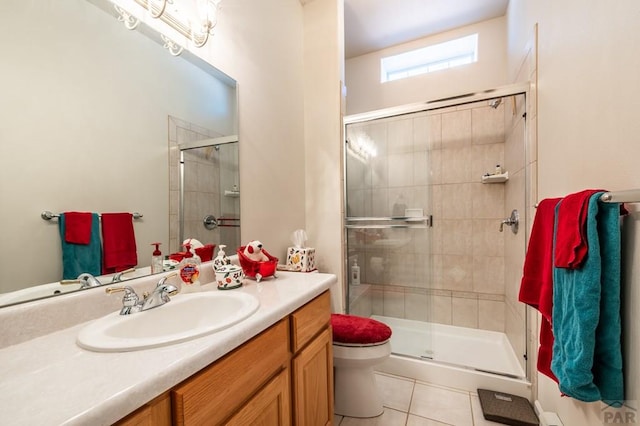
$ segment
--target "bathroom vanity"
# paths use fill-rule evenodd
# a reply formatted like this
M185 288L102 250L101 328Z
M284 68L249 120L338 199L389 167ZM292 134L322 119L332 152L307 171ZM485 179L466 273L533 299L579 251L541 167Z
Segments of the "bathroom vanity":
M332 340L330 326L330 296L326 291L271 327L222 358L160 396L117 423L117 425L191 425L214 424L245 425L249 424L292 425L291 414L297 425L330 425L333 414L333 393Z
M12 424L34 424L149 425L230 424L243 425L261 421L265 424L330 424L333 416L333 369L329 287L337 281L331 274L282 272L275 278L258 283L250 280L239 290L253 295L261 301L258 311L243 321L227 329L186 342L138 351L105 353L88 351L76 346L75 338L88 321L0 349L0 405L3 419ZM93 297L111 297L98 290ZM219 291L211 283L204 291Z

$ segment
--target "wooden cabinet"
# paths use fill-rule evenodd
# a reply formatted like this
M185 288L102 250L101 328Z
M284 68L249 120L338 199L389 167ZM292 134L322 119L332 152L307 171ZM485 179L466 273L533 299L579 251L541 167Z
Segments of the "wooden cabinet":
M282 370L288 367L290 356L288 349L289 334L289 320L285 318L248 342L174 388L171 392L173 404L173 419L175 425L209 425L222 424L224 420L235 412L272 377Z
M330 324L330 295L327 291L236 349L118 422L118 426L215 425L314 426L330 425L333 418L333 372L332 339Z
M119 426L171 426L171 402L170 395L168 392L153 400L121 420L115 424Z
M333 418L333 370L332 337L330 326L330 294L326 292L299 309L291 315L292 336L292 348L294 355L292 362L292 384L293 414L294 424L300 426L316 426L331 425Z
M224 425L233 426L259 425L270 426L278 425L283 426L288 426L291 424L290 383L289 368L286 368L275 377L254 396L234 415Z

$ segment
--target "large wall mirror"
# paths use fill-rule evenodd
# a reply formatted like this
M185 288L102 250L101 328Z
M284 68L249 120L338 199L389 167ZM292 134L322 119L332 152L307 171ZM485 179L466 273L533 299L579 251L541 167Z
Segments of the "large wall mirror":
M180 214L175 199L175 165L181 153L180 144L209 139L211 146L198 155L198 168L206 167L203 157L217 167L207 182L216 187L210 191L221 198L205 206L212 215L236 219L228 229L239 234L239 194L238 185L237 98L235 81L185 50L179 57L172 56L164 46L159 35L142 24L132 31L124 27L111 3L106 0L27 1L3 0L0 4L0 34L5 42L1 64L0 129L0 195L2 199L0 222L0 306L64 292L57 283L62 277L62 251L58 219L42 220L41 213L46 210L56 214L69 211L97 212L139 212L143 217L134 221L138 262L136 271L124 277L134 277L149 272L153 242L161 242L163 255L179 249ZM198 235L202 243L226 244L224 231L220 229ZM225 190L234 195L225 197Z

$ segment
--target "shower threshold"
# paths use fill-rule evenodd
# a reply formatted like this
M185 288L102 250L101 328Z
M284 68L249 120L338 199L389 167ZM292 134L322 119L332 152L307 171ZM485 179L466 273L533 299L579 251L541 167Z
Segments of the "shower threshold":
M375 315L371 317L388 325L392 328L391 346L393 354L442 364L515 379L524 379L526 375L505 334L498 332L410 320Z

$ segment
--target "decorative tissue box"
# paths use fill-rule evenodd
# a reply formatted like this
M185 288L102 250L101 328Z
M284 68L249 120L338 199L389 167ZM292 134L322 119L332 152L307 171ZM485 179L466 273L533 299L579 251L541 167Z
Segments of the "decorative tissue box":
M286 263L287 269L294 271L309 272L316 269L315 262L315 249L308 247L304 248L294 247L289 247L287 250L287 259Z

